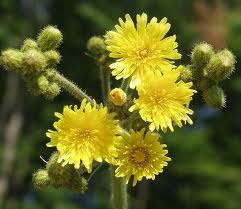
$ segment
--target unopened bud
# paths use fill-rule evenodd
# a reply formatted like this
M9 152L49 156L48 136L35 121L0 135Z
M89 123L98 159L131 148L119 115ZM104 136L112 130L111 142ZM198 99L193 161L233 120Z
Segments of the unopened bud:
M63 37L61 32L56 27L52 26L47 26L41 31L37 39L38 46L44 51L51 50L51 49L53 50L57 48L61 43L63 41Z
M62 165L58 163L58 159L59 155L56 151L56 153L53 153L46 166L50 179L51 185L57 188L65 188L70 190L74 192L82 192L86 191L88 184L87 180L82 176L81 175L81 171L77 169L75 169L73 165L68 165L62 166Z
M39 76L37 81L38 83L39 88L41 91L42 92L46 92L49 87L49 82L47 78L45 77L47 76L42 75L40 76Z
M23 73L27 74L31 73L35 73L43 70L46 66L46 61L45 57L42 52L38 51L34 49L30 50L29 50L25 52L24 51L23 64Z
M54 98L60 94L60 91L61 89L59 85L55 83L51 83L48 87L46 92L45 93L45 97L50 100L54 99Z
M44 53L46 60L48 68L49 67L55 67L60 62L61 58L60 54L55 50L49 50L51 51L47 51Z
M25 39L21 48L21 51L25 52L26 51L33 49L38 49L38 47L36 41L35 41L31 39L26 39L26 41Z
M191 59L195 69L198 70L200 70L206 66L214 53L213 48L210 44L203 42L205 43L200 43L195 46L193 50L191 55Z
M114 88L116 89L111 90L110 94L111 100L116 106L123 106L126 102L127 101L126 94L123 90L119 88Z
M223 90L223 89L218 86L213 86L209 88L204 90L203 92L203 96L206 103L209 107L214 108L220 108L225 106L226 100L226 96Z
M1 56L0 58L0 62L4 69L11 71L18 71L22 68L23 54L23 53L18 50L12 49L8 49L4 51L3 51Z
M96 36L94 36L90 38L87 43L87 48L93 55L97 55L98 56L104 54L106 51L106 46L104 42L104 39L101 38Z
M47 188L45 187L49 186L50 182L50 179L47 171L43 169L38 170L35 174L34 172L32 180L35 187L35 188L40 189Z
M229 50L225 49L215 54L217 55L213 56L205 69L205 75L209 78L214 80L219 81L223 80L227 78L234 72L235 66L235 57Z
M190 65L186 66L182 66L182 68L181 72L179 76L179 79L186 83L188 82L192 82L193 80L193 76L192 69Z

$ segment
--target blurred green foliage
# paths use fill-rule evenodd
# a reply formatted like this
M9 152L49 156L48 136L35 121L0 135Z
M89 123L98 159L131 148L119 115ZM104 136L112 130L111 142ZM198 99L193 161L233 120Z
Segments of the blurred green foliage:
M240 166L241 158L241 110L240 106L241 100L241 75L240 71L241 47L241 4L239 0L225 1L227 9L227 45L237 57L236 73L223 84L228 96L227 105L223 110L212 110L207 107L200 96L196 96L193 107L195 113L193 126L180 129L176 128L175 132L164 135L162 140L168 145L172 161L163 174L159 175L154 182L149 182L146 208L199 209L236 209L241 208L241 170ZM82 0L63 1L59 0L45 0L41 1L33 0L0 0L0 49L19 46L24 38L34 36L38 30L47 24L57 25L64 35L64 42L60 50L63 57L59 70L77 83L100 102L100 85L98 71L96 64L86 53L86 42L92 35L103 35L105 31L113 28L119 16L123 17L125 13L129 13L133 16L137 13L146 12L150 17L155 16L159 18L166 16L172 25L171 32L177 34L177 40L179 44L179 49L183 55L182 63L188 63L190 52L194 43L201 39L195 29L195 16L193 8L194 0L158 1L138 0L127 1L94 0L90 1ZM24 105L24 125L22 133L17 145L16 154L13 171L10 177L10 186L4 204L4 209L83 209L110 208L108 178L107 171L102 168L93 178L89 186L89 190L84 195L50 189L43 191L35 191L30 180L33 172L44 165L39 156L47 159L52 151L44 146L48 140L45 136L46 129L51 128L55 119L53 113L62 111L63 105L77 103L71 97L64 93L52 102L46 101L42 98L37 98L21 92ZM3 97L7 73L0 70L0 96ZM137 197L139 186L135 188L129 188L132 201ZM0 155L3 148L1 142L0 147ZM131 208L140 208L131 204Z

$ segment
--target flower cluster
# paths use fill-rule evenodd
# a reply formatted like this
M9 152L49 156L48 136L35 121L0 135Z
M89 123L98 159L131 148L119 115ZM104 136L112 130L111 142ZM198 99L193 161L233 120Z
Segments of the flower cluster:
M40 170L34 174L33 179L36 186L40 188L50 185L59 188L69 188L73 191L86 191L88 182L82 175L86 170L89 174L99 163L108 162L115 170L115 177L125 177L127 184L132 176L134 186L144 178L154 180L156 175L163 172L163 169L171 159L168 155L167 145L160 142L160 134L169 130L173 132L175 126L181 127L185 124L193 124L191 117L193 113L189 106L196 89L201 90L207 104L212 107L219 107L225 104L225 96L223 90L218 86L219 82L229 77L234 70L235 56L227 49L215 53L208 43L197 44L192 53L190 66L177 66L174 61L182 57L177 48L176 35L165 37L171 26L164 17L160 22L155 16L148 22L148 16L144 13L136 16L136 21L132 20L129 14L125 15L125 20L119 18L119 24L115 25L115 29L108 31L104 37L92 37L87 44L87 48L95 59L100 69L103 98L103 104L98 104L77 86L57 72L56 66L60 61L60 55L56 49L62 41L62 34L58 29L52 26L46 27L39 35L36 41L29 39L25 40L21 50L10 49L3 51L0 60L3 67L7 70L16 72L23 77L33 92L52 98L58 94L61 87L81 102L80 106L65 106L62 113L54 113L60 119L53 125L55 130L48 130L46 135L50 140L47 147L56 147L58 152L52 155L45 169ZM110 79L110 73L118 80L123 79L121 86L111 90ZM57 89L54 94L52 89Z

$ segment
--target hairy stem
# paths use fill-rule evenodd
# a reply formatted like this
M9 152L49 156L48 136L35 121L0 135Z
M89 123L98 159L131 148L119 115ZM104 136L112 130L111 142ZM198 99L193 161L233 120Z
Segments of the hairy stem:
M130 81L130 76L129 78L123 79L122 83L120 88L125 92L127 93L129 87Z
M52 78L56 83L66 91L75 98L81 101L81 99L82 101L85 97L89 103L90 102L92 105L94 104L93 99L92 99L83 91L75 84L56 71L55 72Z
M106 67L104 64L104 66L100 66L101 74L101 79L102 93L103 101L106 106L108 103L108 98L110 90L110 70L107 65Z
M115 175L115 170L114 166L110 166L111 183L112 181L111 188L112 193L111 196L111 200L113 209L126 209L128 208L127 195L127 187L124 178L116 178Z

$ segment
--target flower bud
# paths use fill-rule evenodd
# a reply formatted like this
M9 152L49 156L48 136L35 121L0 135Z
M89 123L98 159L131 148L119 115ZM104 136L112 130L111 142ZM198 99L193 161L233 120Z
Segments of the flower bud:
M48 87L46 92L45 93L45 97L50 100L54 99L54 98L60 94L60 91L61 89L58 84L54 83L51 83Z
M218 81L219 81L223 80L227 78L234 72L235 66L235 57L229 50L225 49L215 54L217 55L213 56L205 69L205 75L211 79Z
M23 62L23 72L24 74L35 73L43 70L46 66L46 61L45 57L42 52L38 51L34 49L30 50L29 50L25 52L24 51Z
M192 69L190 65L186 66L182 66L182 68L181 72L179 76L179 80L181 80L186 83L194 81L193 80Z
M45 77L47 76L42 75L40 76L39 76L37 81L38 83L39 88L41 91L42 92L46 92L49 87L49 82L47 78Z
M56 152L51 155L51 156L46 166L50 179L51 185L55 187L56 188L66 188L74 192L82 192L86 191L88 184L87 180L83 177L81 175L81 171L76 169L75 169L73 165L68 165L62 166L62 165L58 163L58 160L59 154Z
M214 108L220 108L225 106L226 100L226 96L223 90L223 89L216 85L204 90L203 92L203 96L206 103L209 107Z
M50 179L47 171L43 169L38 170L35 174L34 172L32 180L35 187L35 188L40 189L46 188L46 187L50 185Z
M119 88L114 88L116 89L111 90L110 94L111 100L113 103L114 104L117 106L123 106L126 102L127 101L126 94L123 90Z
M42 30L37 39L38 46L40 47L42 51L53 50L57 48L61 43L63 41L63 37L61 32L56 27L52 26L47 26Z
M51 51L47 51L44 53L46 60L48 68L49 67L55 67L60 62L61 58L60 54L55 50L49 50Z
M214 53L213 51L213 47L209 44L204 42L196 45L193 50L191 55L191 59L194 66L194 69L199 70L200 70L206 66ZM200 71L199 73L201 73Z
M8 49L4 51L3 51L1 56L0 58L0 62L4 69L11 71L17 71L21 70L22 66L23 57L23 53L18 50L12 49Z
M104 54L106 51L106 46L104 42L104 39L101 38L96 36L94 36L90 38L87 43L87 48L93 55L97 55L98 56Z
M31 39L26 39L26 41L25 39L21 48L21 51L25 52L26 51L33 49L38 49L38 47L36 41L35 41Z

